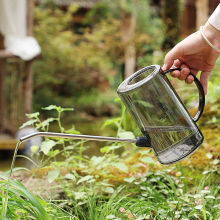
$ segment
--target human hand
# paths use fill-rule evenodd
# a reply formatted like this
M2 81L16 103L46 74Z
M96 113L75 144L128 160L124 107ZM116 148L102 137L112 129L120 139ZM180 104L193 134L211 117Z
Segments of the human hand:
M200 81L203 87L206 95L207 93L208 78L211 72L215 65L216 61L220 54L212 48L203 38L200 32L198 31L189 36L179 43L170 51L166 54L164 61L164 65L162 68L164 71L170 68L181 68L181 71L175 71L171 73L172 76L181 79L179 80L184 80L189 84L193 82L193 77L189 75L190 72L196 75L199 71L203 72L201 74ZM212 26L207 22L202 30L210 42L218 48L220 48L220 32Z

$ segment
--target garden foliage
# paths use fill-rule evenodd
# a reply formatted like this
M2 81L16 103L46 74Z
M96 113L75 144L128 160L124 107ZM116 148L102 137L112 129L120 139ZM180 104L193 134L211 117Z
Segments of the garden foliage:
M32 162L33 166L30 170L19 172L27 177L28 181L21 183L14 175L8 184L7 178L8 172L2 173L0 177L0 216L3 217L6 191L8 186L9 197L6 218L11 219L72 219L76 220L137 219L220 219L220 185L219 160L220 148L219 141L220 101L219 97L220 91L219 77L220 63L219 60L210 78L206 107L203 115L199 123L205 138L203 146L191 156L171 166L161 166L149 148L137 148L134 144L116 143L108 142L100 148L98 153L91 152L91 142L67 139L49 138L44 138L40 148L36 146L31 147L32 153L30 157L20 156ZM155 63L162 64L162 54L159 50L163 37L161 33L162 26L154 9L150 8L148 1L140 0L138 7L133 0L113 1L108 0L102 1L87 13L80 27L71 22L79 9L77 5L72 5L66 10L57 7L52 0L47 0L46 3L35 8L35 34L42 48L42 57L34 63L35 80L34 87L34 101L35 109L41 110L41 106L48 106L43 109L43 116L38 112L26 115L29 120L21 127L32 126L41 131L53 131L56 127L60 133L81 134L74 125L70 128L66 129L61 120L64 112L74 110L65 106L74 106L79 109L79 104L103 107L105 101L113 100L116 94L109 88L116 88L122 78L125 45L121 42L122 35L121 28L121 11L137 14L137 22L136 31L132 39L135 46L137 62L137 68ZM116 106L120 106L121 114L105 121L102 127L110 127L117 136L123 138L134 138L140 134L134 122L117 100ZM195 101L196 88L190 88L171 79L173 84L187 104L192 115L196 113ZM29 185L30 180L39 183L40 187L36 189L37 184ZM55 105L64 105L64 109Z
M149 7L149 2L141 0L138 6L130 1L106 1L101 1L85 14L84 18L79 25L75 20L79 9L77 5L72 5L65 10L55 6L48 5L35 7L35 22L34 29L35 35L42 49L42 57L35 62L34 67L34 103L35 109L40 110L40 107L55 104L65 106L69 106L73 103L80 102L81 106L90 104L94 106L98 101L97 96L104 101L102 98L103 94L109 93L109 89L117 87L121 80L123 74L124 52L126 46L122 41L123 34L121 16L121 11L132 11L137 14L137 24L135 33L131 40L135 47L138 68L142 65L147 65L149 61L154 49L159 49L162 38L160 31L161 23L154 9ZM113 99L105 95L105 99ZM148 56L147 60L143 57Z
M124 143L108 143L100 149L100 155L95 155L87 156L86 151L89 147L89 143L82 141L74 141L70 139L45 138L40 149L32 146L32 159L35 165L28 173L30 178L39 179L45 179L47 184L46 188L42 185L36 196L32 195L22 184L14 180L10 182L9 191L9 200L7 217L14 216L18 219L22 218L27 219L31 216L35 219L56 219L56 215L64 219L68 216L71 219L141 219L217 219L220 217L219 206L219 185L220 181L218 168L219 166L218 154L209 150L207 145L205 150L201 149L190 158L171 166L161 166L155 159L152 153L149 149L142 149L135 146L134 144L128 145ZM51 105L43 109L57 112L57 117L51 118L41 121L39 113L28 114L30 120L22 126L33 125L38 129L43 131L47 131L52 123L58 123L60 132L73 133L80 133L74 128L66 130L61 123L61 116L63 112L72 110ZM106 120L104 126L114 126L117 130L117 136L125 138L134 138L134 134L132 131L124 130L123 124L127 124L125 115L121 117ZM2 205L4 202L4 193L7 182L4 176L1 185L1 189ZM44 190L54 190L49 198L42 197ZM38 210L43 205L43 210L41 214L48 213L48 217L38 217ZM203 158L203 164L198 164L200 158L197 158L196 154ZM16 203L20 209L13 210ZM124 114L124 108L121 113Z

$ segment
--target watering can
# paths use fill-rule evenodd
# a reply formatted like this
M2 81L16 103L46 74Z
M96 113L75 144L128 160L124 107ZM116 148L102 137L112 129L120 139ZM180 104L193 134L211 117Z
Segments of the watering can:
M175 70L180 70L179 68L171 69L167 71L163 72L159 65L150 65L136 72L122 82L117 91L119 96L132 116L143 135L143 137L138 137L135 139L128 139L124 138L84 135L47 132L37 132L20 138L20 143L36 136L60 137L65 138L93 140L100 141L123 142L134 143L140 147L151 147L160 163L165 164L170 164L178 161L192 154L201 144L204 138L196 124L203 112L205 103L205 96L203 88L198 79L192 74L195 83L199 91L199 106L196 114L193 118L187 110L173 87L167 77L166 74Z

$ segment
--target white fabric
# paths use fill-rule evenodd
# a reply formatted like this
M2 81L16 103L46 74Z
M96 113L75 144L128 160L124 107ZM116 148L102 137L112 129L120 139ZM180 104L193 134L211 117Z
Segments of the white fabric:
M218 30L220 30L220 4L219 4L213 13L210 17L208 21L210 21L208 22Z
M5 48L13 54L20 57L22 59L27 61L32 59L36 56L40 54L41 50L41 49L38 43L35 38L27 36L28 37L19 37L11 35L7 35L5 39Z
M40 54L41 50L39 45L35 38L27 36L26 37L27 30L26 15L27 17L26 8L26 0L0 0L0 31L4 37L5 41L4 43L5 45L5 49L8 51L24 60L30 60L34 58L36 56Z

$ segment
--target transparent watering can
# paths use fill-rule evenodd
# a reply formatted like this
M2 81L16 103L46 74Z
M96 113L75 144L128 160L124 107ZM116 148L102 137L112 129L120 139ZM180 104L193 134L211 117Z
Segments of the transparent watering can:
M203 111L205 103L205 97L203 88L199 80L194 75L190 73L193 77L199 91L199 108L193 119L190 115L166 76L166 73L176 70L180 70L179 68L173 69L163 72L159 65L153 65L144 68L138 71L123 81L119 87L117 92L136 122L136 123L150 144L157 158L163 164L170 164L178 161L192 154L201 144L204 138L201 132L198 128L195 122L199 119Z
M47 132L37 132L20 138L20 143L37 136L60 137L64 138L94 140L99 141L124 142L134 143L140 147L152 147L153 150L159 161L163 164L168 164L173 163L182 159L194 152L201 144L203 140L203 136L195 123L199 118L203 112L205 101L205 97L203 89L198 79L193 75L196 84L199 90L200 98L199 109L195 117L193 119L184 106L179 97L173 88L165 74L158 65L153 65L144 68L138 71L122 82L117 91L120 97L133 117L141 131L142 131L143 137L138 137L135 139L129 139L113 137L71 134ZM166 72L170 72L177 69L173 69Z

